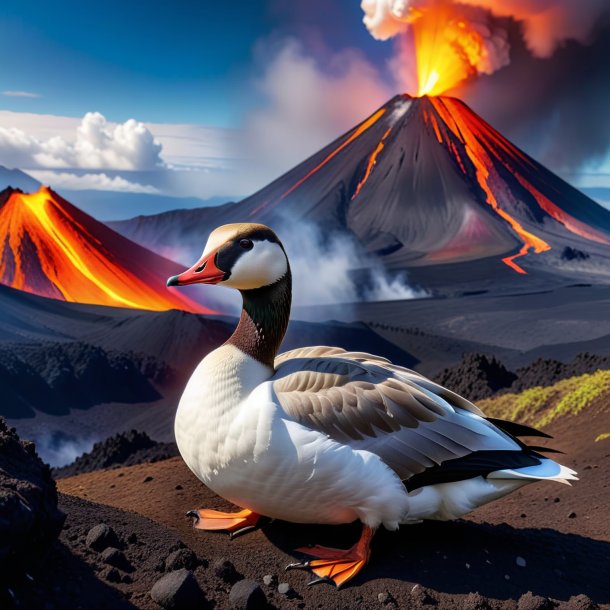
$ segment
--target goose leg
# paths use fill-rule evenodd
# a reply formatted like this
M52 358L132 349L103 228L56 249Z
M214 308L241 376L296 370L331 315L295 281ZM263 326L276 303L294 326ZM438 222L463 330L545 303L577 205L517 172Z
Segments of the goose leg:
M261 515L247 509L232 513L206 509L196 509L188 512L185 516L193 518L193 525L195 528L207 531L225 531L229 533L232 538L255 529L261 516Z
M309 585L325 582L332 582L339 588L359 573L370 558L370 546L375 530L364 525L361 536L356 544L349 549L338 549L319 546L297 548L296 551L312 556L314 559L304 562L290 564L285 569L309 569L318 577L309 583Z

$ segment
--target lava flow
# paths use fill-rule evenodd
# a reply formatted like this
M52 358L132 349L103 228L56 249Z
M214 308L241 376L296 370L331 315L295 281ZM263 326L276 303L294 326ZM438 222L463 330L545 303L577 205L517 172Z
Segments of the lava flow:
M526 274L525 270L514 261L532 251L537 254L552 249L545 240L526 230L516 218L503 208L492 185L500 183L502 179L498 174L497 165L502 166L509 171L543 211L565 227L570 232L591 241L610 245L610 241L604 235L575 218L545 197L520 171L521 166L527 166L531 163L528 157L473 113L461 102L453 98L441 97L428 98L444 128L442 132L434 115L426 115L440 144L445 143L460 164L462 171L466 170L451 139L443 137L443 133L451 133L458 140L475 170L476 180L485 194L486 201L499 216L507 222L523 243L518 253L504 258L503 262L519 273Z
M215 313L180 294L165 289L165 278L177 271L179 266L124 238L76 208L46 187L41 187L37 193L25 194L13 190L0 208L0 238L2 242L0 265L0 282L12 287L43 296L75 302L154 310L181 309L195 312Z

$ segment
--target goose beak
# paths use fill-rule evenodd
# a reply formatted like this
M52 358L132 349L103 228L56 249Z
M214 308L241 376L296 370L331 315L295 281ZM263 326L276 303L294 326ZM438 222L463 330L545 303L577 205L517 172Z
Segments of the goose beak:
M211 284L217 284L225 279L229 275L216 266L216 261L217 249L213 252L203 255L193 266L182 273L168 278L167 282L167 286L181 286L198 283Z

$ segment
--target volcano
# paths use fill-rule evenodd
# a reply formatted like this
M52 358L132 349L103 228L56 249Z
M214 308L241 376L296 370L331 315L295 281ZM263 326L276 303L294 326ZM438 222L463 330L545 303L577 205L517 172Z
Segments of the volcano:
M81 211L50 189L43 186L36 193L26 194L18 190L7 189L0 194L0 283L39 295L68 301L152 310L180 309L193 312L212 313L209 309L184 296L165 287L165 278L181 270L181 266L165 259L120 235Z
M368 252L380 256L386 265L393 268L412 268L484 259L497 261L512 273L523 274L538 267L562 269L574 255L581 261L595 256L610 257L610 213L520 150L457 98L445 97L414 97L398 95L341 137L252 196L240 202L215 209L178 211L156 217L142 217L113 224L119 231L150 247L170 248L177 235L182 246L192 244L193 252L199 251L206 232L225 222L250 220L275 226L285 221L311 221L327 230L349 231Z

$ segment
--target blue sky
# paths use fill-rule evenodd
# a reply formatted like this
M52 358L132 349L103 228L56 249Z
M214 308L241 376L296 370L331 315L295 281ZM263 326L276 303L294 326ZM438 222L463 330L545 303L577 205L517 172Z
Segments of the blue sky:
M0 75L0 91L30 92L41 97L3 97L2 107L9 110L78 116L95 109L101 111L109 120L122 121L134 116L145 122L201 123L227 127L239 124L245 111L257 100L251 83L264 59L260 40L295 36L320 50L355 46L379 61L390 54L390 48L373 40L362 25L362 14L355 0L311 1L306 12L288 2L234 1L230 2L114 0L89 2L66 0L50 3L44 0L5 0L0 8L0 56L4 58Z

